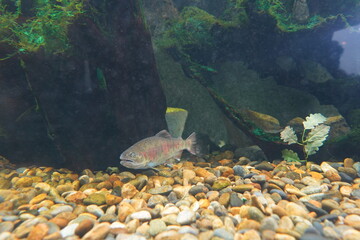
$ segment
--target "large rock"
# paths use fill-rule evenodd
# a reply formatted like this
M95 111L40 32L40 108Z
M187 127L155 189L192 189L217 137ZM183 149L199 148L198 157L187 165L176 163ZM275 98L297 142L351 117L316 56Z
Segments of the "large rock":
M192 132L202 133L208 135L212 141L217 143L220 141L230 142L240 146L249 145L249 140L245 137L243 133L236 129L230 121L226 119L205 88L195 80L187 77L185 75L180 64L176 62L167 54L160 50L155 51L161 82L165 93L168 106L184 108L189 112L187 121L183 135L183 137L187 137Z
M308 93L295 89L277 85L273 78L262 78L254 71L247 68L243 62L227 62L217 66L218 74L213 77L213 87L217 93L223 97L228 103L240 109L242 108L249 109L272 116L278 119L281 125L285 125L290 120L296 117L303 117L307 116L311 113L321 113L327 117L340 115L337 110L333 105L321 105L316 97Z
M149 33L145 27L138 1L106 1L100 7L95 0L87 2L99 11L99 21L94 21L94 16L82 16L69 30L69 39L72 45L72 51L57 55L48 54L42 50L30 55L21 55L24 64L20 65L18 60L1 61L0 70L0 113L0 125L7 137L0 138L0 152L14 161L20 161L24 159L41 164L41 159L50 165L55 165L54 160L58 159L61 166L80 169L89 168L98 169L119 164L119 155L126 148L138 140L151 135L166 127L164 116L167 107L158 76Z

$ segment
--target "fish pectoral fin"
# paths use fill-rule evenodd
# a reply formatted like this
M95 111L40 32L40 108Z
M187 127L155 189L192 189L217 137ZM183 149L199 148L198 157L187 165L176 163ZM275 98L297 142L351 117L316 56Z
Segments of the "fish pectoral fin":
M161 131L154 136L159 137L170 139L172 138L171 134L166 130L163 130Z

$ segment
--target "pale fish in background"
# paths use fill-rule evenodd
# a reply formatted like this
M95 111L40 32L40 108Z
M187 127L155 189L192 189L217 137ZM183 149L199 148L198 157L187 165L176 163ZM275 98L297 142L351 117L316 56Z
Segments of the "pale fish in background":
M166 111L165 117L167 124L168 130L172 137L176 138L181 137L183 132L186 121L188 114L188 112L184 109L178 108L168 107Z
M159 131L159 133L152 137L146 138L136 143L132 146L123 152L120 157L120 164L128 168L139 169L143 169L152 168L159 165L166 163L170 159L174 158L180 160L181 156L183 150L186 150L195 155L199 153L196 143L196 136L193 132L185 141L181 138L174 138L165 130Z

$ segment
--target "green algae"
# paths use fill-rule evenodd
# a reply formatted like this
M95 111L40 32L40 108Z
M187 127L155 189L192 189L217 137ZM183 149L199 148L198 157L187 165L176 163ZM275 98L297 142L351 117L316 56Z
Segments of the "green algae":
M83 0L39 0L35 1L11 0L0 0L0 42L11 48L13 52L6 57L0 56L5 59L19 53L29 53L38 51L42 46L48 53L61 53L70 47L67 35L69 25L76 19L76 17L84 12Z
M293 19L292 8L293 1L269 0L256 0L256 6L259 12L263 12L268 14L275 19L277 28L284 32L294 32L302 30L308 30L316 28L325 23L340 18L344 22L345 26L349 27L348 18L352 16L350 14L346 15L344 13L346 9L358 9L359 0L349 0L337 1L333 3L329 4L324 4L324 7L322 8L322 12L315 14L309 18L307 22L303 23L298 23Z

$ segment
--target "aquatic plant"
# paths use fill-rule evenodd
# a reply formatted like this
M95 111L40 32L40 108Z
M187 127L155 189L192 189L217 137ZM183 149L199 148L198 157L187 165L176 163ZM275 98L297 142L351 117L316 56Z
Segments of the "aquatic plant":
M355 9L360 0L350 0L336 1L335 4L324 4L325 6L322 8L323 12L314 15L309 17L306 22L301 23L297 22L294 18L293 7L293 1L269 0L257 0L256 3L257 9L261 12L265 12L271 16L276 20L276 24L278 28L282 31L287 32L293 32L306 29L312 29L321 25L331 20L335 20L339 18L343 21L346 26L350 26L347 20L347 16L344 15L345 9ZM330 7L325 5L331 5L333 7L330 9L325 9ZM342 5L349 6L346 8L340 7Z
M13 53L9 54L5 59L19 53L28 53L35 52L42 47L48 52L53 53L60 53L66 50L69 46L67 35L68 27L75 19L78 15L84 12L83 0L34 0L30 1L18 0L0 0L0 43L10 48Z
M316 153L323 144L327 137L330 129L330 126L323 124L326 120L326 117L319 113L314 114L310 114L303 123L304 128L300 141L292 127L288 126L280 133L281 139L288 144L297 144L302 146L305 157L305 160L300 160L300 159L297 153L293 151L285 148L282 152L283 159L290 162L293 161L307 161L308 157Z

